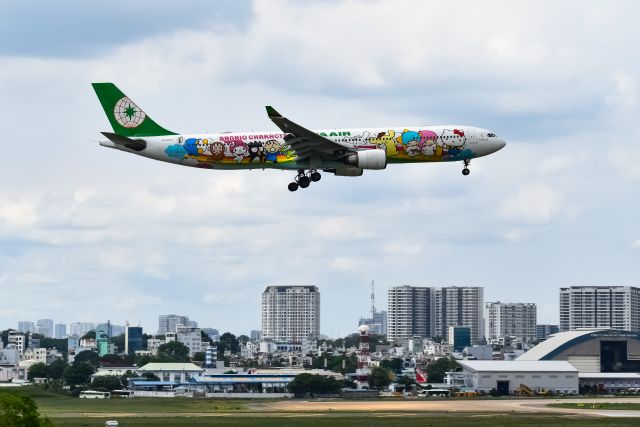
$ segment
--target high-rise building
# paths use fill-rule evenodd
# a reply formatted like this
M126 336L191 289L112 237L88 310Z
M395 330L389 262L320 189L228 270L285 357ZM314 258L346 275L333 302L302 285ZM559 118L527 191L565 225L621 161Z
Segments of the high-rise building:
M262 331L258 330L251 330L250 333L250 340L253 341L260 341L262 336Z
M640 288L628 286L574 286L560 289L560 332L582 328L608 328L636 332L640 332Z
M217 346L208 346L205 351L205 362L204 367L207 368L216 368L217 366Z
M398 286L388 290L388 316L387 335L388 339L393 340L416 337L448 337L448 326L466 326L470 328L472 345L484 337L483 306L483 287L446 287L438 288L424 287Z
M387 336L389 340L417 337L430 337L434 336L434 316L432 300L432 288L425 287L399 286L388 289L388 313Z
M188 316L184 316L173 314L166 315L159 315L159 322L158 335L165 335L169 332L176 332L177 325L189 326L190 321Z
M471 328L464 326L449 326L448 330L447 341L452 347L454 351L460 352L464 350L465 347L471 346Z
M67 337L67 346L68 350L73 350L77 349L80 345L80 336L76 335L71 335Z
M301 342L305 340L318 338L320 334L320 295L317 286L268 286L262 294L262 338L286 342Z
M548 338L550 335L555 334L559 332L559 325L543 324L539 324L536 326L537 332L537 339L538 341L542 341Z
M125 347L124 352L128 355L134 355L136 351L143 350L143 331L142 327L132 327L127 324L125 326Z
M483 306L484 308L483 287L449 287L435 288L433 301L435 306L435 335L443 337L447 336L449 326L468 326L471 330L471 340L472 344L477 344L484 336Z
M36 332L39 334L49 338L53 338L54 334L54 323L52 319L39 319L36 323Z
M18 331L26 334L27 333L32 333L36 332L34 322L30 321L19 321L18 324Z
M71 323L70 328L70 335L77 335L81 337L85 335L87 333L93 330L95 330L95 324L90 322L74 322L76 323Z
M55 338L60 339L65 338L66 336L66 324L55 324Z
M499 302L489 302L485 304L485 335L487 339L497 339L502 337L513 336L517 337L522 342L530 343L537 340L537 332L536 328L537 320L537 311L536 304L530 303L503 303Z
M18 351L21 358L25 349L26 339L25 334L13 330L8 332L8 344L14 344Z
M176 329L176 340L180 342L189 348L189 356L193 357L195 353L202 352L203 350L201 329L182 325L178 325Z
M103 355L109 354L109 343L111 336L111 329L109 322L105 324L99 324L96 328L96 339L97 351L100 356L105 356Z

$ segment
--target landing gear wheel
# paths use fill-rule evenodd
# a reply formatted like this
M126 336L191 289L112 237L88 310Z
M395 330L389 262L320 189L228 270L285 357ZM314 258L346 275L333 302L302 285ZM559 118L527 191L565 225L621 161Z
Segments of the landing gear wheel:
M310 176L311 181L316 182L320 180L321 178L321 174L318 172L312 172Z
M462 173L465 177L466 176L470 174L470 170L469 169L465 167L462 171Z
M293 182L288 184L288 190L292 192L297 191L299 186L298 185L297 183Z
M308 177L304 176L303 176L298 179L298 185L302 188L307 188L310 184L310 180Z

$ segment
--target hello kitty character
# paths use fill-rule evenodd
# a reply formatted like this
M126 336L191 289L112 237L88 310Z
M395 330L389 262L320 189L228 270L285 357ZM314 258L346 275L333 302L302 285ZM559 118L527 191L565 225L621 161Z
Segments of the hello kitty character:
M237 163L241 163L244 158L248 153L248 149L247 144L241 141L234 141L229 144L229 150L234 159Z
M440 139L443 146L447 151L450 156L455 156L461 153L464 146L466 142L466 139L464 131L460 129L444 129L441 135Z

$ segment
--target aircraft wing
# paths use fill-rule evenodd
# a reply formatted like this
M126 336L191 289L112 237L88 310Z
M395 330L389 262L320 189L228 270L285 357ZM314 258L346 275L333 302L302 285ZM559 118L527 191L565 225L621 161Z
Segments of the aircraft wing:
M269 118L285 133L290 134L284 138L294 151L299 159L304 159L314 157L319 157L320 159L333 160L343 157L346 153L355 151L351 147L331 140L303 127L292 121L284 117L271 106L266 107Z

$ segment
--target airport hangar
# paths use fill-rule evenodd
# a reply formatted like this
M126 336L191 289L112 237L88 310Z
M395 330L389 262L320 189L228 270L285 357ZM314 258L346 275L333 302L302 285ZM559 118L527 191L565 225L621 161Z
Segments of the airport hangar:
M485 392L495 389L504 394L517 393L523 384L534 392L546 390L561 394L577 394L580 388L590 388L599 392L614 393L631 389L640 390L640 334L634 332L606 329L585 329L557 333L522 355L514 361L486 361L464 360L458 361L462 368L461 372L448 372L448 383L464 389Z
M529 362L540 361L567 361L578 370L580 388L589 387L594 388L601 392L615 393L625 390L640 388L640 334L636 332L608 329L580 329L555 334L517 358L517 361Z

